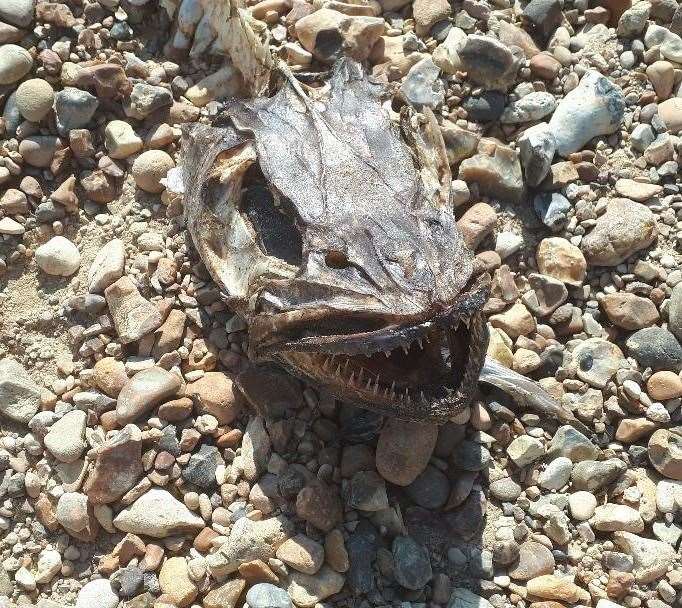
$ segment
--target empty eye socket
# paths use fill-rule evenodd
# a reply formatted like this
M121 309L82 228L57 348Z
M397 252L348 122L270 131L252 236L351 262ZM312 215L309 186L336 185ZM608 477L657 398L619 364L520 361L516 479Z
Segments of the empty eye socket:
M329 250L325 255L325 263L329 268L338 269L346 269L351 265L347 257L343 252L335 250Z
M257 236L259 246L266 255L279 258L294 266L300 266L302 262L302 238L296 223L296 214L290 202L281 198L279 207L275 203L275 198L269 188L259 167L256 163L250 168L245 177L244 184L244 191L240 205L241 212L248 220Z

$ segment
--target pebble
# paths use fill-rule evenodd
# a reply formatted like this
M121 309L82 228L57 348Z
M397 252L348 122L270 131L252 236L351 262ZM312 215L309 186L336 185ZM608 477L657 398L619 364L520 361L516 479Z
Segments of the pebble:
M77 272L80 266L81 260L80 253L76 245L66 238L62 236L54 236L46 243L38 247L35 251L35 259L37 264L43 272L55 276L70 276Z
M608 382L615 374L624 360L624 355L617 345L601 338L590 338L581 342L573 351L573 356L577 364L577 375L582 380L597 388L604 388Z
M418 543L411 536L398 536L393 540L392 549L394 568L394 574L397 582L403 587L414 590L418 590L422 588L429 582L432 577L432 570L428 550L423 546Z
M12 44L0 45L0 85L9 85L18 81L31 71L33 64L33 60L30 54L22 47Z
M638 511L626 505L608 503L596 507L594 515L591 520L591 524L596 530L609 532L618 531L624 531L638 533L644 531L644 523Z
M528 94L513 102L505 108L500 117L500 122L504 124L512 124L523 123L540 120L551 114L555 110L557 103L553 95L546 92L534 92Z
M527 466L543 456L546 452L543 443L539 440L533 437L526 435L521 435L512 441L507 448L507 453L516 466L520 468Z
M72 463L80 458L86 446L85 435L87 416L85 412L78 410L74 410L67 413L61 418L53 424L44 440L45 446L54 457L61 462Z
M285 590L268 583L260 583L251 587L246 595L246 601L250 608L294 608L291 600Z
M568 498L568 502L571 515L572 518L577 521L587 521L593 516L598 503L596 498L592 492L580 490L571 493Z
M38 78L23 81L17 89L15 100L18 110L25 119L34 122L39 122L51 111L54 101L54 91L51 85L45 80Z
M84 585L78 593L76 601L76 608L114 608L118 605L119 599L112 589L108 580L104 579L98 579L89 582Z
M159 583L161 591L173 604L179 608L186 608L191 605L198 592L197 585L191 580L187 562L184 557L171 557L164 562L159 573Z
M376 451L376 467L380 475L389 482L399 486L406 486L413 482L426 467L435 447L438 434L438 428L435 424L407 422L394 419L389 419L383 428L378 440Z
M150 411L159 404L175 396L180 388L181 380L177 375L157 366L154 366L139 372L127 381L119 393L116 406L116 415L120 424L126 424L133 421L145 413Z
M597 219L593 229L582 239L581 248L587 260L591 265L600 266L616 266L638 251L648 246L655 240L657 233L655 217L650 209L644 205L627 199L614 199L608 204L606 212Z
M57 137L48 135L33 135L22 140L19 145L19 151L25 162L34 167L41 168L45 168L50 165L60 142Z
M656 324L659 320L659 313L654 303L650 300L631 293L623 292L606 294L601 301L603 308L608 318L614 325L630 331L641 329Z
M537 261L540 272L570 285L578 286L582 284L586 275L587 263L583 254L580 249L562 237L551 237L542 240L539 245L536 254Z
M71 87L67 87L55 94L54 106L58 131L60 135L67 136L70 131L84 127L89 123L98 107L99 103L98 98L85 91Z
M621 89L605 76L594 70L589 70L581 79L579 85L567 94L558 104L549 122L549 128L555 135L558 153L565 157L582 149L589 140L596 136L614 133L620 126L623 119L625 108L625 99Z
M540 475L538 479L538 485L546 489L552 490L559 490L567 484L569 480L573 464L570 458L561 456L551 461Z
M315 541L303 535L299 534L283 542L276 551L276 557L296 570L313 576L323 566L325 552L323 546Z
M640 583L648 583L656 580L664 576L675 557L675 551L668 543L642 537L626 531L618 531L613 534L615 544L634 559L634 573L636 580Z
M0 412L7 418L26 425L39 410L41 403L41 388L36 384L23 366L13 359L7 357L0 360L0 398Z
M34 0L5 0L0 8L0 20L21 28L25 28L31 25L34 15Z
M106 148L110 157L116 159L124 159L134 154L143 148L143 141L135 132L129 123L121 120L115 120L108 123L104 132Z
M158 308L142 296L133 282L129 277L123 276L105 289L104 293L120 341L124 344L136 341L157 328L162 324L163 318Z
M135 182L138 187L146 192L153 193L159 193L163 191L164 187L160 182L175 165L173 160L170 155L161 150L149 150L139 155L135 160L132 167L132 172Z
M661 327L648 327L635 332L627 339L626 344L628 354L636 359L642 368L650 367L654 370L673 370L678 371L682 369L682 347L673 334Z
M194 514L182 503L175 498L167 491L160 488L152 488L145 493L129 506L120 511L113 521L114 526L120 531L149 536L155 538L164 538L171 535L180 535L201 530L204 526L204 522L201 518Z
M319 572L313 576L298 572L292 573L289 578L289 582L287 590L290 597L295 605L301 608L313 608L316 604L337 593L342 589L345 581L344 577L327 566L323 566Z
M660 429L654 432L651 436L648 443L648 450L649 458L654 467L663 475L669 479L682 480L682 436L674 431L676 430Z
M101 293L108 287L122 277L124 273L126 253L123 241L119 239L113 239L108 242L99 250L92 263L88 272L88 291L91 293Z

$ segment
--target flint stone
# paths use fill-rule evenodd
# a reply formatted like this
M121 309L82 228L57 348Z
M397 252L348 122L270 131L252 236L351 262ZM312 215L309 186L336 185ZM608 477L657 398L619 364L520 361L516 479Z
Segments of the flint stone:
M620 126L625 112L625 99L621 89L607 78L594 70L590 70L582 78L578 86L567 94L559 103L549 123L549 128L555 135L558 153L565 157L582 149L586 143L596 136L613 134Z

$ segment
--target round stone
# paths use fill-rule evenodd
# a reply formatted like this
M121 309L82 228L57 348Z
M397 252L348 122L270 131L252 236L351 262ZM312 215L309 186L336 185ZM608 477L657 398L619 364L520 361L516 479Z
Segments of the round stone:
M144 191L152 193L159 193L163 191L165 187L159 181L166 176L169 170L175 166L173 159L165 152L161 150L150 150L141 154L134 162L132 168L132 173L137 186Z
M408 589L417 590L423 588L431 578L432 572L428 550L409 536L396 536L393 542L392 548L393 554L395 579L402 586Z
M629 355L635 358L642 368L650 367L654 370L670 370L679 371L682 367L682 346L671 332L661 327L649 327L640 330L631 335L626 342Z
M0 4L0 21L11 24L20 28L26 28L32 24L34 12L34 0L3 0Z
M682 436L668 429L660 429L653 433L649 440L648 447L649 458L654 467L663 475L669 479L682 480Z
M0 45L0 85L4 85L11 84L19 80L29 73L33 65L33 59L29 53L23 48L17 45L12 44Z
M116 608L119 599L111 587L109 580L105 579L98 579L88 583L83 586L78 594L76 601L76 608Z
M569 495L569 507L572 519L579 521L586 521L592 517L595 511L597 504L597 500L593 493L586 491L578 491Z
M54 100L54 91L51 85L45 80L38 78L34 78L22 82L17 89L15 101L22 116L27 120L34 122L38 122L44 118L52 108Z
M541 472L538 481L538 485L543 488L551 490L559 490L568 483L570 476L573 464L571 460L565 456L561 456L551 461L545 470Z
M120 120L113 120L105 127L105 145L111 158L120 159L126 158L142 149L143 143L141 139L135 132L132 127L128 122Z
M292 608L293 606L290 598L285 590L269 583L258 583L249 589L245 599L250 608Z
M81 259L77 246L63 236L55 236L46 243L38 247L35 252L35 258L38 265L45 273L57 276L70 276L78 271Z

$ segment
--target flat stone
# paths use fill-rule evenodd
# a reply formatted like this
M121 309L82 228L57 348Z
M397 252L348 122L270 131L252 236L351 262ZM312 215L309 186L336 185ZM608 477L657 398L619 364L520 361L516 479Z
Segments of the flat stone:
M130 424L111 436L97 449L94 459L94 465L82 489L93 504L108 504L116 501L135 485L143 474L142 457L142 434L136 425Z
M41 403L41 388L35 383L21 364L10 358L0 359L0 413L10 419L23 424L27 424L39 410Z
M597 218L595 226L583 239L581 243L581 248L588 262L595 266L616 266L636 252L649 246L656 238L657 234L656 219L652 211L644 205L630 200L617 198L610 201L604 214Z
M414 590L418 590L424 587L432 578L432 571L428 549L409 536L397 536L393 541L392 548L394 567L394 575L398 583L403 587Z
M676 373L668 371L660 371L654 373L647 381L647 393L654 399L663 401L682 397L682 378Z
M0 45L0 85L9 85L18 81L31 71L33 64L33 59L29 53L23 47L12 44Z
M118 396L116 408L117 418L120 424L126 424L135 420L142 415L150 411L163 402L175 396L180 388L182 381L176 374L169 372L162 368L155 366L139 372L125 383Z
M446 475L437 468L432 466L428 466L410 485L406 487L406 493L417 505L429 509L438 509L444 506L447 501L450 494L450 482ZM388 506L388 499L385 505Z
M623 353L617 345L601 338L590 338L581 342L573 351L573 356L578 365L577 374L580 379L597 388L603 389L619 368L623 365L625 360Z
M76 602L76 608L116 608L119 602L119 598L111 587L109 580L105 579L97 579L87 583L79 590Z
M193 397L197 405L197 411L201 414L210 414L216 418L220 424L231 424L240 413L241 408L236 398L232 381L222 372L215 372L211 371L204 374L202 378L187 384L186 394Z
M469 35L465 43L459 52L463 70L467 72L470 80L489 89L495 89L506 90L515 79L519 64L510 49L500 41L490 36L476 35Z
M237 608L239 599L246 585L245 581L240 579L234 579L223 584L213 589L206 594L202 601L203 608ZM250 608L258 608L259 604L263 608L280 608L279 604L273 603L258 603L258 591L253 598L253 602L248 599L252 590L257 587L261 587L268 584L261 583L252 587L247 595L247 601ZM281 608L293 608L290 603Z
M616 458L612 458L604 461L584 460L577 463L574 467L571 476L574 490L585 490L593 492L600 490L614 482L627 468L624 462Z
M163 108L171 107L173 100L172 92L164 87L152 85L144 82L139 82L134 85L130 94L129 98L124 105L124 110L127 116L140 120L142 120L154 112Z
M524 192L523 176L518 152L504 145L497 144L472 157L464 159L459 166L458 178L468 183L478 183L481 194L507 202L517 203L522 199Z
M475 251L483 240L493 233L497 220L497 215L494 209L486 203L476 203L468 209L456 223L461 232L467 245L470 249Z
M158 488L152 488L145 493L132 504L124 509L114 518L113 523L116 528L121 531L150 536L154 538L164 538L168 536L197 532L204 527L203 519L192 513L186 506L171 495L168 491Z
M120 341L124 344L136 341L157 328L162 324L163 318L158 308L142 296L130 278L123 276L105 289L105 295Z
M291 600L285 590L269 583L259 583L250 588L246 595L246 601L250 608L294 608Z
M504 477L504 478L491 482L489 488L491 495L495 498L503 502L508 502L513 503L521 495L522 489L520 485L510 477Z
M589 594L574 583L570 577L548 574L536 577L527 581L526 587L530 595L545 599L576 603L588 596L586 601L589 601Z
M616 433L616 440L628 444L635 443L652 433L657 427L656 423L645 418L625 418L620 421Z
M86 412L78 410L73 410L67 413L50 427L50 430L45 437L44 442L45 446L54 457L61 462L72 463L80 458L86 446L85 433L87 418Z
M534 92L526 95L508 105L500 117L500 122L504 124L514 124L523 123L540 120L551 114L555 110L557 103L554 97L551 93L543 92Z
M34 0L5 0L0 7L0 20L18 27L23 28L29 27L33 21L34 13Z
M659 320L659 313L654 303L650 300L628 292L619 292L604 295L601 301L602 306L607 316L612 323L617 326L631 331L641 329L656 324Z
M644 202L652 198L659 196L663 191L663 185L641 182L630 179L621 178L616 181L615 186L616 193L623 197L639 202Z
M569 480L573 464L569 458L561 456L551 461L544 470L540 474L538 480L538 485L543 488L551 490L559 490L567 484Z
M376 452L376 462L377 470L382 477L391 483L401 486L406 486L413 482L416 478L426 467L435 447L438 435L438 428L436 424L408 422L390 418L385 424L379 437Z
M113 239L108 242L99 250L92 263L88 272L88 289L90 293L101 293L108 287L114 283L123 276L125 265L125 246L122 240L118 239Z

